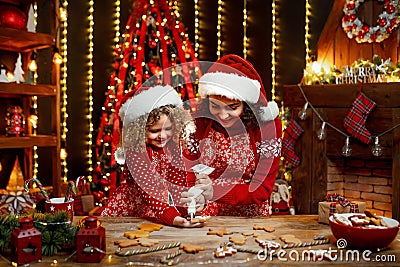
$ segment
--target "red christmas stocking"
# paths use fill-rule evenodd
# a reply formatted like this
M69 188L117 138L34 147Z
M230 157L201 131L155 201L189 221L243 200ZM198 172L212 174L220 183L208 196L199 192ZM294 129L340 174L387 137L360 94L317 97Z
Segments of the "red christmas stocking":
M297 141L300 136L304 131L301 127L296 121L292 120L291 120L287 126L284 132L284 136L282 144L282 156L290 163L295 167L299 165L300 164L300 160L298 156L296 154L294 150L295 145Z
M346 117L344 121L344 127L349 134L358 139L365 144L369 144L372 138L370 132L366 128L365 124L368 116L371 111L377 104L373 101L360 92L360 93L357 97L353 103L350 111Z

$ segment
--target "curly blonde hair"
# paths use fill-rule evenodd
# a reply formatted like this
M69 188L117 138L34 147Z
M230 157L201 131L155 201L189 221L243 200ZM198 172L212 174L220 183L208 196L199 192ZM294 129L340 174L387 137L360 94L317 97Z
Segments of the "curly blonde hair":
M168 116L174 126L175 131L172 140L177 143L181 141L182 138L186 138L186 133L188 127L192 127L194 123L189 111L174 105L166 105L159 108L153 109L150 113L142 115L128 125L124 126L123 129L122 143L123 147L132 149L133 151L138 153L146 151L146 132L148 128L156 123L160 118L164 114Z

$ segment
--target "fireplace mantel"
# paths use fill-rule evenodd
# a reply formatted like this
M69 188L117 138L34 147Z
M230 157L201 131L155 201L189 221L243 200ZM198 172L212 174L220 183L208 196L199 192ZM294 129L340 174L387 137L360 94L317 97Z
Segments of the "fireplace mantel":
M328 158L336 157L342 157L341 150L346 137L331 127L327 127L327 138L323 141L316 139L316 132L321 128L322 122L309 106L307 113L307 117L304 121L300 120L297 114L303 107L306 102L298 85L284 85L282 96L285 107L292 108L292 119L299 123L304 130L296 145L295 150L301 161L300 165L293 169L293 177L292 181L293 195L296 211L300 214L316 214L318 210L318 202L325 198L327 191L327 164ZM315 85L301 86L308 100L324 120L346 133L343 125L344 119L350 110L353 102L359 93L361 88L360 84L342 84L330 85ZM374 137L400 123L400 83L371 83L362 85L362 92L377 104L368 117L366 127ZM371 153L372 142L368 145L362 143L351 137L351 145L353 152L350 158L374 160L392 160L392 212L393 218L400 219L400 127L380 136L380 142L383 147L384 153L381 157L374 157Z

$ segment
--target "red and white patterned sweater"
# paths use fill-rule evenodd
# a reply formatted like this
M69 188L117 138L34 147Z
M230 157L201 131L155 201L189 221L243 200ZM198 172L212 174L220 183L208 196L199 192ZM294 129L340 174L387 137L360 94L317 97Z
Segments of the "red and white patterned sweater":
M263 123L260 128L244 131L244 129L227 133L219 124L204 118L198 118L196 122L197 129L194 137L184 151L185 157L191 160L192 164L201 163L216 168L210 176L213 182L214 195L212 200L203 211L203 215L254 216L265 216L270 215L268 201L272 192L279 166L281 150L281 122L279 118L272 121Z
M110 198L101 214L103 216L128 216L141 217L156 221L168 225L172 225L173 221L176 216L187 217L187 210L178 206L182 192L188 190L187 185L187 173L184 166L180 150L176 143L170 141L164 149L155 149L149 146L147 148L147 152L138 154L128 150L125 157L126 159L123 175L127 180L117 188Z

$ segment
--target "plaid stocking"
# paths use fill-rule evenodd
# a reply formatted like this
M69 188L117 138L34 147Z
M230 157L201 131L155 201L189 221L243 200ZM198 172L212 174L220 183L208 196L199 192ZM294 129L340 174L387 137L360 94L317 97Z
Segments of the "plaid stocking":
M304 131L301 127L296 121L292 120L291 120L287 126L284 133L284 136L282 144L282 156L295 167L299 165L300 161L299 157L295 154L294 147L297 141L300 136Z
M365 144L369 144L372 138L371 133L367 130L365 125L366 123L367 117L371 111L376 105L376 103L367 97L361 92L357 97L353 103L350 111L346 117L344 121L344 127L348 133L349 133L354 137L358 139Z

